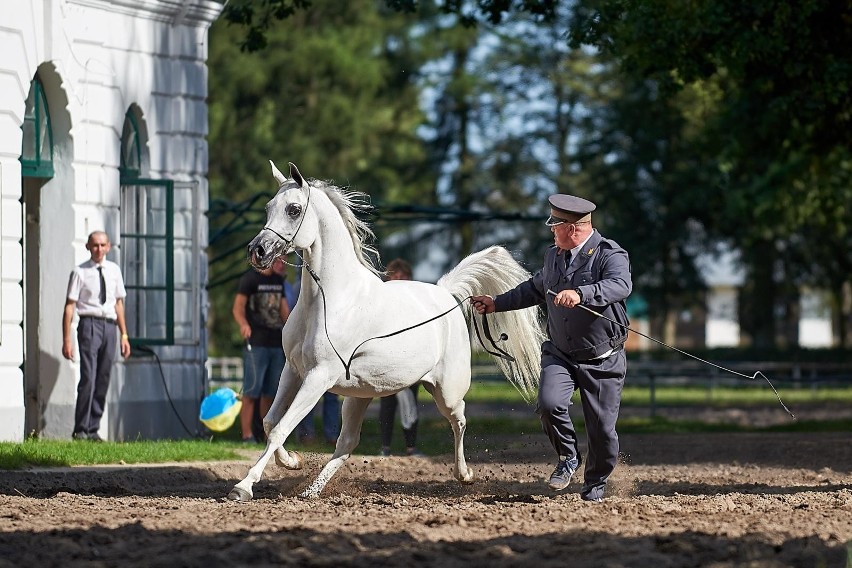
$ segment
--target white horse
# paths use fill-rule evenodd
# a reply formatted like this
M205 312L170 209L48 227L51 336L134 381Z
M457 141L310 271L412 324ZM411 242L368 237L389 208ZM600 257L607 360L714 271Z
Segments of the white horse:
M301 496L315 498L358 445L365 412L373 397L388 396L419 382L432 394L439 411L452 425L455 447L454 476L463 483L473 482L474 474L465 462L463 440L466 426L464 397L470 387L471 335L467 322L476 315L467 301L471 295L500 293L530 277L503 247L492 247L467 257L435 285L414 281L383 281L365 253L375 252L365 243L374 234L354 213L366 208L363 194L343 190L316 180L305 180L292 162L288 179L270 162L279 190L266 207L267 224L247 247L251 264L257 268L268 267L274 259L299 249L304 261L300 297L281 334L286 361L274 402L263 422L268 439L266 448L243 480L228 495L229 500L248 501L253 497L252 489L274 453L279 466L299 470L303 465L302 456L283 447L285 440L326 391L345 396L342 407L342 430L331 459ZM526 396L537 389L540 367L539 348L544 335L534 308L491 315L491 324L509 336L502 349L516 358L514 365L498 358L500 368Z

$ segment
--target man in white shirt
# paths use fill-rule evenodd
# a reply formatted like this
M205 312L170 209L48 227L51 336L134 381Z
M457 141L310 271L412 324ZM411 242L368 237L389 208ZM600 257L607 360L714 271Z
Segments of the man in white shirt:
M79 316L77 335L80 358L80 380L78 385L73 438L77 440L102 441L99 432L115 354L117 336L115 326L120 330L120 348L122 356L126 359L130 354L130 347L125 320L124 301L126 292L120 268L117 264L105 259L111 247L108 235L102 231L95 231L89 235L86 248L90 253L90 259L76 267L71 273L63 316L63 339L62 354L66 359L74 360L74 352L71 336L71 325L75 309Z

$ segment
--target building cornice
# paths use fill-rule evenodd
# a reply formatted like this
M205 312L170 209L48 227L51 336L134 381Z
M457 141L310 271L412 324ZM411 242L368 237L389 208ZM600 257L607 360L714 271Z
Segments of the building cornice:
M90 8L168 23L174 25L187 25L199 27L209 26L220 14L224 7L223 3L211 0L66 0L67 4L83 6Z

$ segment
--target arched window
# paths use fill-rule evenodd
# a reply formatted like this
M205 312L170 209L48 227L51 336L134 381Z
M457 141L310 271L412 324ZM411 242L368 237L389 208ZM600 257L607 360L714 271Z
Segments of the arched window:
M125 306L125 315L131 343L137 345L199 344L200 338L200 284L201 280L199 226L201 216L199 186L196 181L175 181L167 179L150 179L142 176L145 169L145 123L139 108L135 104L126 112L120 143L121 231L121 263L128 295Z
M23 133L22 153L20 159L23 177L35 177L50 178L54 176L53 159L53 140L49 112L42 84L37 75L32 81L26 103L24 119L22 127Z
M132 107L125 114L120 145L121 229L122 266L128 295L126 301L126 316L128 331L132 344L173 344L173 229L172 214L174 189L172 180L142 179L142 144L139 122Z
M132 111L128 110L125 116L122 133L121 142L120 169L120 174L122 178L136 178L140 176L141 172L141 149L139 137L139 129L136 117Z

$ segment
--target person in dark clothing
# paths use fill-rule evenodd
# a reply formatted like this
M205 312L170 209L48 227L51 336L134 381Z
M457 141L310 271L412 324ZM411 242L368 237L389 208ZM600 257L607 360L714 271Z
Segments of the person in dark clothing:
M233 316L240 327L240 332L246 343L244 350L242 405L240 416L243 442L258 442L253 434L252 425L255 406L259 404L259 413L261 417L265 416L274 401L285 359L282 343L282 329L289 315L289 307L283 292L284 278L271 267L261 271L249 270L241 277L232 310ZM282 263L282 259L276 259L273 264Z
M539 305L546 307L548 340L542 344L540 383L537 408L543 428L559 458L549 481L550 488L558 491L566 489L581 463L576 432L568 411L573 393L579 390L588 440L588 448L581 498L587 501L602 501L607 480L616 466L619 448L616 426L626 370L626 358L623 347L627 337L628 322L625 302L632 290L631 268L628 253L614 241L604 238L593 228L591 214L596 208L592 202L575 196L559 194L550 197L551 215L546 223L553 231L555 244L546 251L542 268L528 280L515 288L497 296L475 296L470 300L479 314L513 310ZM614 323L576 306L582 306L619 323Z

